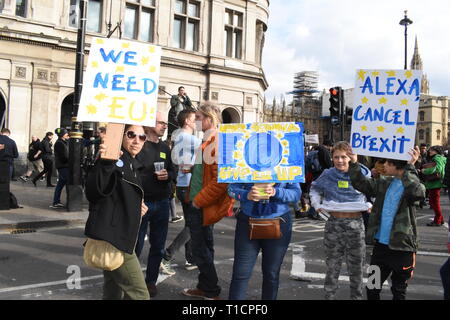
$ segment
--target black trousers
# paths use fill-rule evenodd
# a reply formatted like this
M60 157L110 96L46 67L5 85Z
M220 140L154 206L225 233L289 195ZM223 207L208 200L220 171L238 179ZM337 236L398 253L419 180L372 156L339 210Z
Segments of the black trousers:
M44 167L43 171L38 174L33 180L35 182L39 180L43 175L47 173L46 178L47 182L47 186L51 185L52 184L51 177L52 179L53 167L53 159L51 158L42 158L44 166Z
M380 288L371 289L367 288L367 300L379 300L382 286L389 276L391 275L392 286L391 291L393 295L393 300L405 300L406 296L407 282L412 276L415 265L415 253L411 252L394 250L390 249L387 245L376 243L373 250L370 264L373 266L378 266L380 269Z

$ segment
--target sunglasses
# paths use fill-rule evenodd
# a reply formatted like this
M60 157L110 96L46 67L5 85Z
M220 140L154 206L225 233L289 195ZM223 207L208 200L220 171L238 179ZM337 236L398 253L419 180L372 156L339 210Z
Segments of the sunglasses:
M148 137L144 134L137 135L134 131L128 131L124 134L130 139L135 139L138 135L139 140L143 142L145 142L147 138Z

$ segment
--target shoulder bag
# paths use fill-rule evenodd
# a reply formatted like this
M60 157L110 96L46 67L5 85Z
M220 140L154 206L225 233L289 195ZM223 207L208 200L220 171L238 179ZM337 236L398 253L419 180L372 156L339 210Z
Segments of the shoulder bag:
M118 268L123 264L124 260L124 256L123 252L114 247L113 245L106 241L88 238L84 245L83 259L88 266L108 271L112 271Z

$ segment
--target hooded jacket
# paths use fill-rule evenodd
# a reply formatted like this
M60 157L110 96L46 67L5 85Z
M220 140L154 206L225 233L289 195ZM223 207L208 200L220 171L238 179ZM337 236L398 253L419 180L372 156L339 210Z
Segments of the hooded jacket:
M86 185L86 196L89 202L89 216L85 228L85 235L94 239L107 241L118 249L129 254L133 254L137 240L138 233L141 221L141 205L144 195L139 178L140 162L132 157L126 150L122 149L123 154L118 161L98 160L94 166L89 172Z
M371 208L371 204L366 199L365 195L355 189L351 182L349 172L343 172L333 167L324 171L312 184L310 194L311 204L316 210L320 208L330 212L359 212L366 211ZM366 167L361 165L361 171L364 176L370 177L370 170Z
M404 167L404 173L401 180L404 190L397 212L394 219L389 241L389 248L393 250L416 252L418 248L415 202L425 198L425 186L421 184L415 167L409 164ZM355 188L370 197L375 197L375 202L370 215L366 235L366 243L370 244L374 244L375 236L380 228L382 211L386 193L390 184L394 178L386 176L382 176L378 179L369 179L361 174L360 164L351 162L349 171L352 183Z
M436 172L440 174L441 178L440 180L431 181L427 181L424 183L427 190L430 189L439 189L445 187L443 180L445 174L445 170L447 158L439 154L433 155L432 162L436 162L436 166L435 166L431 168L427 168L422 170L423 175L430 175Z

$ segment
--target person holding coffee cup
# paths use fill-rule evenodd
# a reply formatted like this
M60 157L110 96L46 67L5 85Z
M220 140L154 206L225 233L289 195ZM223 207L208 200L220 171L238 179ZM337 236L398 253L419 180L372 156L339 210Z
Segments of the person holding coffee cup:
M295 203L299 201L301 194L301 190L298 183L265 183L249 184L240 183L228 185L228 195L240 202L240 209L236 216L236 225L234 247L234 254L233 271L229 294L229 300L241 300L246 299L246 293L249 281L257 258L260 251L262 252L262 272L263 276L262 287L262 300L276 300L278 291L280 268L291 239L292 225L289 203Z

